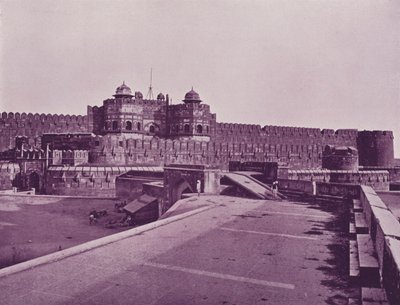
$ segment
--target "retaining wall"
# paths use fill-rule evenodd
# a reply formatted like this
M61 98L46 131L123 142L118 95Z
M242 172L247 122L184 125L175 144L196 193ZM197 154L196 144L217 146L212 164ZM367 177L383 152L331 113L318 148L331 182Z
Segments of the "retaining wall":
M320 182L316 182L316 195L321 196L326 195L331 196L351 198L359 198L360 194L360 185L356 184L332 183ZM279 189L281 190L298 191L308 195L313 195L313 190L312 181L300 180L279 179Z
M370 234L373 241L378 258L380 270L381 278L383 285L392 304L400 304L400 223L380 198L370 186L361 186L360 200L363 208L365 217L370 230Z
M339 183L346 184L355 184L368 185L372 187L376 190L383 191L389 190L389 172L385 170L366 170L360 171L356 170L352 171L348 170L337 170L318 169L314 170L288 170L288 178L292 180L312 181L325 182Z

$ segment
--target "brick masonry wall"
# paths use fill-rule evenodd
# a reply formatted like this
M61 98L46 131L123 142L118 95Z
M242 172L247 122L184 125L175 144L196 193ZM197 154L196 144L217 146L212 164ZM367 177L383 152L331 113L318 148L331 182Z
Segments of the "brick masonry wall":
M262 161L277 162L281 165L287 165L292 169L320 168L322 163L322 153L325 145L348 146L358 147L361 156L370 148L364 141L358 141L359 132L355 129L331 130L325 129L276 126L266 126L243 124L217 123L210 126L211 141L207 142L180 139L172 140L141 135L137 135L138 139L123 134L107 135L103 137L98 136L92 150L89 162L101 164L125 164L138 163L161 165L167 163L185 163L219 165L226 170L229 161ZM29 144L39 146L41 141L40 136L44 133L89 132L98 130L103 124L103 118L94 114L102 112L101 107L88 107L88 116L31 114L7 113L3 112L0 119L0 152L15 146L15 137L23 135L29 137ZM390 132L379 132L379 141L372 142L376 147L376 162L388 163L392 154L393 138ZM378 131L372 134L377 135Z
M40 146L40 136L45 133L85 132L88 132L88 123L87 116L77 115L42 114L3 112L0 118L0 152L15 147L15 136L27 136L29 139L29 144L36 146Z
M116 197L115 188L115 183L116 177L122 174L118 171L113 172L111 171L97 171L96 168L92 168L92 171L86 171L82 168L77 167L77 169L73 171L55 171L51 170L47 172L47 180L45 188L46 195L74 195L108 197Z
M171 163L176 164L206 164L220 166L227 170L229 161L277 162L283 165L288 165L292 168L320 168L322 163L322 144L310 144L306 142L295 144L283 144L285 139L280 138L272 139L258 139L253 142L246 137L233 139L235 142L213 140L209 142L205 142L189 140L151 139L131 139L123 135L119 135L98 137L93 140L97 144L92 148L89 159L94 163L101 164L144 164L159 165ZM286 139L290 143L294 143L290 139ZM279 143L273 145L274 141Z

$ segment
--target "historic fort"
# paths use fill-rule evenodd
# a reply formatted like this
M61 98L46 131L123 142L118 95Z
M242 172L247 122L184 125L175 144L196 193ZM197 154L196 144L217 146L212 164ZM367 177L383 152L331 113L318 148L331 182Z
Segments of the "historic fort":
M73 198L123 200L123 210L137 226L158 220L155 225L174 217L176 209L193 213L193 201L200 201L200 209L206 209L224 206L230 212L223 217L242 217L239 221L252 228L247 217L265 226L270 225L272 217L279 218L273 230L281 229L281 214L296 218L290 224L302 222L301 231L295 238L323 242L333 233L345 237L335 258L341 257L335 272L346 273L346 282L362 290L348 298L349 304L356 300L386 300L386 295L395 305L400 303L399 241L400 237L400 213L391 211L380 198L398 200L399 193L389 191L400 189L400 169L394 158L393 132L389 131L359 131L355 129L328 129L250 125L218 122L216 116L193 88L183 96L182 104L171 104L168 96L161 93L155 98L145 99L140 91L134 92L124 83L117 88L113 97L104 100L101 106L88 106L86 116L2 112L0 121L0 196L29 196L36 193L62 198L66 195ZM320 212L336 210L335 226L340 226L320 239L303 234L321 234L332 229L332 221L326 224L321 232L321 221L331 221L329 216L321 217ZM224 195L257 199L263 212L262 216L254 216L254 207L242 200L235 208L232 197L214 195ZM276 200L288 198L310 202L313 208L289 201L281 205ZM239 205L246 211L244 215L231 215ZM307 209L305 214L292 213L292 207ZM286 227L279 235L288 246ZM317 221L306 219L318 210ZM258 233L223 227L227 231ZM279 192L270 183L279 182ZM331 243L337 248L338 239L332 239ZM270 239L262 246L275 244ZM192 197L185 201L176 202L185 197ZM209 219L220 219L213 214ZM179 231L179 238L186 229ZM265 216L268 220L256 220ZM311 230L303 232L307 225ZM310 259L302 259L302 264ZM281 210L268 212L277 208Z
M124 83L117 88L113 97L104 100L101 106L87 106L87 115L62 115L3 112L0 119L0 157L8 163L2 163L0 185L2 189L8 189L12 185L22 189L34 188L39 192L51 194L65 194L70 191L85 194L114 193L116 177L125 173L133 166L161 167L168 164L182 164L205 165L227 170L230 162L274 162L292 172L306 169L315 171L315 177L321 177L320 169L343 170L392 169L389 174L393 181L397 180L398 172L394 167L393 135L391 131L359 131L355 129L328 129L222 123L217 121L217 115L211 112L211 108L193 88L185 94L181 104L170 104L168 94L159 93L156 99L145 99L140 91L134 92ZM372 174L374 181L381 179Z

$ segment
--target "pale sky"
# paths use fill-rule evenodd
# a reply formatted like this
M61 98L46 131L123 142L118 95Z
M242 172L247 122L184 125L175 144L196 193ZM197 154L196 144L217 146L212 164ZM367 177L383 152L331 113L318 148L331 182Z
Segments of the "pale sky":
M103 100L114 94L115 88L124 81L135 91L147 92L152 67L154 93L168 93L177 104L192 86L217 115L217 121L228 122L340 129L345 128L394 130L396 139L395 154L400 158L400 1L355 0L331 1L271 0L255 1L239 0L186 1L82 0L23 0L1 2L0 111L76 114L85 114L87 105L101 105Z

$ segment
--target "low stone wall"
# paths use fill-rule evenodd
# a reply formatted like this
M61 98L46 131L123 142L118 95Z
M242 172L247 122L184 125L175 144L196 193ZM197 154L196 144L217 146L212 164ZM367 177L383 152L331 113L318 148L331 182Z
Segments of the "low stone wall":
M46 194L51 195L74 196L102 197L115 197L115 182L110 182L100 181L96 182L86 181L81 181L77 182L73 181L68 181L62 182L52 183L46 187Z
M290 190L303 192L307 194L312 194L313 189L312 188L312 182L310 181L297 180L279 179L279 190Z
M350 198L359 198L360 194L360 185L356 184L340 183L333 183L317 182L316 185L316 195L321 196L326 195L330 196L334 196Z
M316 195L322 196L324 195L341 197L352 198L359 198L360 192L360 185L356 184L332 183L320 182L316 182ZM313 190L312 181L302 180L297 180L279 179L279 190L299 191L309 195L313 195Z
M0 190L0 196L5 195L35 195L36 193L36 191L33 187L31 190L27 191L18 191L16 187L14 187L10 190Z
M384 191L389 189L389 172L385 170L366 170L360 171L356 170L352 171L348 170L334 170L318 169L316 170L289 170L288 175L289 179L294 180L303 180L323 182L331 182L345 184L356 184L367 185L371 186L375 190Z
M383 285L386 290L388 297L393 304L400 304L400 224L396 218L380 198L370 186L361 186L360 200L363 208L367 223L369 227L371 237L373 241L378 258L380 268L380 272Z
M400 167L382 167L364 166L360 166L359 170L364 171L371 171L384 170L389 172L389 178L390 182L400 182Z

